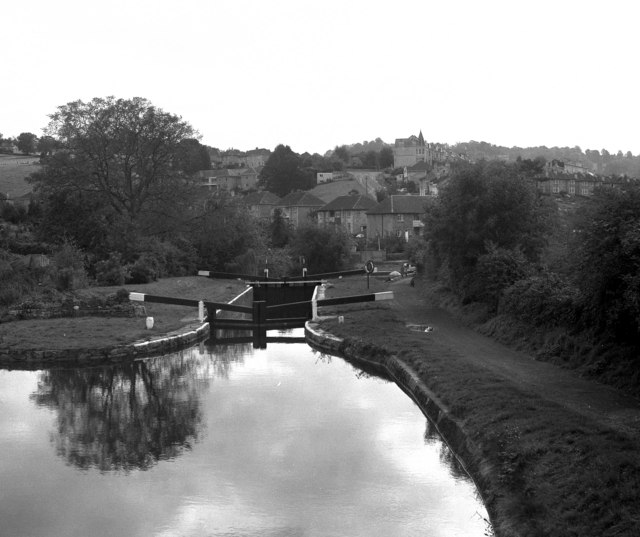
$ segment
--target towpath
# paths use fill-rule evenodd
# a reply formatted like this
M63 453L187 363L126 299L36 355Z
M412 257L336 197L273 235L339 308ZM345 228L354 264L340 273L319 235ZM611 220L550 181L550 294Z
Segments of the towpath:
M581 377L575 372L550 363L537 361L529 355L510 348L463 325L443 309L425 303L418 281L415 288L409 285L409 277L392 282L390 289L394 291L394 299L391 306L407 324L420 324L432 327L432 331L427 335L433 342L466 359L544 398L640 439L640 401L615 389Z

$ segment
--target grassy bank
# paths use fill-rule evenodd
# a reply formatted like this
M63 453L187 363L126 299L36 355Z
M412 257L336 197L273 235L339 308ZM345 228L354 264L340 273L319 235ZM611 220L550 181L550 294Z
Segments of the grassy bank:
M408 330L406 318L392 304L375 302L328 309L320 314L338 313L345 318L342 324L334 318L322 322L322 328L345 339L347 346L370 357L395 355L417 373L426 386L442 400L455 420L465 432L483 464L468 460L470 470L483 473L474 475L493 520L496 536L631 536L640 534L640 422L627 419L618 421L602 419L594 412L580 412L562 403L562 398L539 386L534 391L535 378L525 383L486 367L478 357L428 333ZM335 281L327 291L328 296L348 295L366 292L366 282L355 280ZM389 283L375 279L371 291L387 290ZM423 292L418 285L410 291L416 294Z
M30 174L40 169L40 164L31 164L32 161L37 161L37 157L17 155L17 156L0 155L0 193L9 194L10 198L15 198L31 192L32 188L25 180Z
M186 330L198 325L197 319L198 311L194 308L151 303L143 303L145 310L145 316L130 318L108 317L84 317L18 321L0 324L0 346L18 349L33 349L98 348L118 344L126 344L141 340L153 339L176 330ZM244 290L244 285L240 282L229 280L213 280L201 277L164 278L154 283L123 286L128 290L157 295L217 302L228 302ZM119 288L109 287L94 287L75 292L78 297L104 296L115 293ZM145 319L146 315L154 317L154 325L152 329L146 329Z

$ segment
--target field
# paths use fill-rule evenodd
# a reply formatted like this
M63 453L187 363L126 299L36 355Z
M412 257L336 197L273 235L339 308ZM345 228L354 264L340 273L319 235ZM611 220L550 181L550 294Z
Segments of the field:
M27 194L32 191L32 186L25 181L26 177L40 168L38 163L39 158L35 156L11 155L0 155L0 194L7 194L11 200Z

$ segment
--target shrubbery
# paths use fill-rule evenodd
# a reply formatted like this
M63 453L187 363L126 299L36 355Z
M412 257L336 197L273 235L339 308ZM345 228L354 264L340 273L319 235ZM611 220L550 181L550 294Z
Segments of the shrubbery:
M51 267L51 275L57 289L61 291L68 291L76 289L83 288L88 286L88 277L85 268L84 253L71 243L65 241L53 255L53 263Z
M578 317L579 307L579 293L577 288L555 273L546 271L518 281L504 290L499 303L498 313L510 315L535 326L548 327L560 326L573 327Z
M344 269L349 255L349 237L343 229L337 227L321 226L308 224L297 229L291 243L291 250L294 258L305 257L309 273L321 273L338 271Z
M531 270L529 262L519 248L511 249L500 248L491 242L486 245L487 253L479 257L467 291L469 297L485 303L489 306L490 312L495 313L503 291L514 283L526 277L527 273Z
M95 275L98 285L108 286L117 285L124 285L129 275L127 268L123 265L120 253L115 253L110 255L108 259L96 262L95 265Z

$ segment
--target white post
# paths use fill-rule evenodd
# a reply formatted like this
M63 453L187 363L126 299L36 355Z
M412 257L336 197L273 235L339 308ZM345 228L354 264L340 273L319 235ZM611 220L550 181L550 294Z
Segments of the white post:
M318 292L319 286L316 285L312 297L312 320L317 320L318 316L317 313L317 308Z
M203 301L199 301L198 306L198 320L201 322L203 322L205 317L204 314L204 303Z

